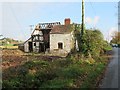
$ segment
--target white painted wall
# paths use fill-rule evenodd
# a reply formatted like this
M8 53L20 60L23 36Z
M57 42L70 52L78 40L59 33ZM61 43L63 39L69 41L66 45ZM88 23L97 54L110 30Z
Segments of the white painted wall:
M63 43L63 50L65 53L69 53L70 51L73 47L73 42L72 42L74 39L73 35L72 34L72 33L68 34L50 34L50 51L55 51L53 50L58 49L58 44L59 42Z
M24 50L25 52L29 52L29 46L28 42L32 40L31 39L27 40L24 44Z
M24 50L25 52L29 52L29 46L27 41L24 45Z

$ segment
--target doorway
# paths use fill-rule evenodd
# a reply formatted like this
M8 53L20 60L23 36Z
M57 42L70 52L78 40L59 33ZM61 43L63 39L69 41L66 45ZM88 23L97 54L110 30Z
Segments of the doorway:
M29 51L32 52L33 51L33 47L32 42L27 43L29 44Z
M44 43L39 43L39 52L45 52L45 47Z
M58 43L58 49L63 49L63 43Z

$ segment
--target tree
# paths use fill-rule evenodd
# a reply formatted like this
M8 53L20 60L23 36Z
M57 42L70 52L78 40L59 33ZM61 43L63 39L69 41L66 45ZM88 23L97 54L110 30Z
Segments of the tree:
M86 42L87 48L86 52L88 52L92 54L93 55L97 55L97 57L100 53L101 49L103 45L103 37L102 33L98 30L87 30L86 35Z
M80 44L80 47L78 47L82 50L80 50L84 55L88 56L90 54L93 56L99 56L101 52L106 48L104 47L108 45L107 44L104 39L103 36L103 34L98 30L86 30L86 32L80 39L79 37L80 43L82 42L82 44Z
M74 44L75 48L74 50L76 50L76 40L77 42L79 50L81 49L79 48L80 46L80 34L81 26L82 25L78 24L73 25L75 26L74 34L75 40L75 46Z
M116 32L118 31L114 32L113 37L112 35L112 40L110 41L111 45L112 43L115 44L120 44L120 32Z

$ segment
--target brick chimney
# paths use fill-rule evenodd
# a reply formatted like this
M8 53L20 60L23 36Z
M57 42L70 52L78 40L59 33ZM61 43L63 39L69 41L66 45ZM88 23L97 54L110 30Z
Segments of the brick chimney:
M70 23L70 18L66 18L64 21L65 26L66 25L69 25Z

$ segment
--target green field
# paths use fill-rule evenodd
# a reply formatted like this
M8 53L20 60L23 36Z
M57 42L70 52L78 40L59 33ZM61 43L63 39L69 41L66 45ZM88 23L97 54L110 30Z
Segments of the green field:
M4 48L3 49L5 48L12 49L17 49L19 47L17 46L13 46L13 44L6 44L8 45L0 46L0 48Z

